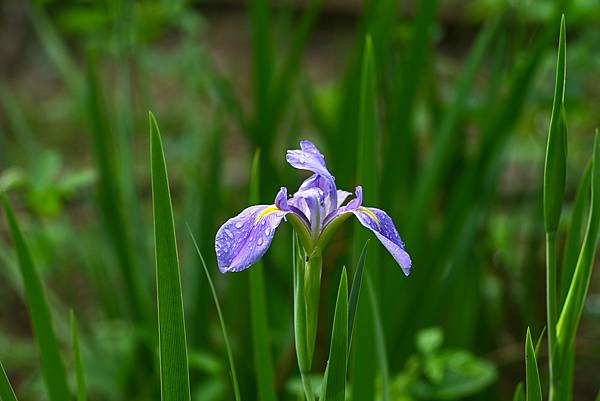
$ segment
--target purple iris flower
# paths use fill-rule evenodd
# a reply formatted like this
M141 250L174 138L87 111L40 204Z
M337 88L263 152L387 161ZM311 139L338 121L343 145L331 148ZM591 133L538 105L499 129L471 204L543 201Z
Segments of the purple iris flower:
M327 168L324 157L315 145L308 140L300 141L301 150L287 150L286 160L289 164L298 169L310 171L314 173L302 183L298 191L289 198L285 186L279 190L272 205L257 205L246 208L238 215L230 219L221 226L216 235L215 246L219 268L222 273L243 271L260 259L270 246L276 229L283 220L290 221L298 233L300 239L308 254L315 247L323 248L337 226L349 216L354 215L363 226L371 230L395 259L407 276L410 272L411 260L389 214L380 209L362 206L362 186L356 186L354 198L344 205L351 193L336 188L335 179Z

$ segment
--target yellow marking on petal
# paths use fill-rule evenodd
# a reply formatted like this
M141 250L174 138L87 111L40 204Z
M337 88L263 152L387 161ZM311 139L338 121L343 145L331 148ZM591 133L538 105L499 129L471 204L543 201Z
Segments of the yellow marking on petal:
M256 217L255 222L256 223L263 217L271 213L276 212L281 210L275 206L270 206L266 208Z
M375 214L366 208L361 206L357 209L369 215L375 222L380 230L381 230L381 226L379 221Z

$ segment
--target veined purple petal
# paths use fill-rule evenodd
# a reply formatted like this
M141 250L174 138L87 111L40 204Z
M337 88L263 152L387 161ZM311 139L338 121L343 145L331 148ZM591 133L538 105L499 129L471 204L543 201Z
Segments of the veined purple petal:
M392 220L386 212L376 208L367 208L361 206L351 212L358 218L362 225L374 232L376 236L393 257L402 269L405 275L409 275L411 267L411 260L409 255L405 250L404 244L399 235L394 225Z
M402 269L405 275L410 274L411 264L411 260L409 254L405 251L405 247L389 215L385 212L376 208L368 208L362 206L362 186L357 186L355 191L356 197L349 202L346 206L340 207L325 219L324 226L328 225L339 216L348 213L353 213L358 219L361 224L374 232L376 236L393 257Z
M301 150L287 150L286 159L289 164L298 169L311 171L321 176L334 180L334 178L327 168L324 157L320 152L316 146L309 141L304 140L300 142Z
M340 208L345 201L352 193L344 190L339 190L339 188L336 192L337 196L337 203L336 208Z
M270 246L275 230L290 210L283 210L279 207L287 207L286 191L283 187L276 196L276 205L259 205L246 208L238 215L230 219L221 226L216 235L215 248L219 268L222 273L237 272L244 270L260 259Z

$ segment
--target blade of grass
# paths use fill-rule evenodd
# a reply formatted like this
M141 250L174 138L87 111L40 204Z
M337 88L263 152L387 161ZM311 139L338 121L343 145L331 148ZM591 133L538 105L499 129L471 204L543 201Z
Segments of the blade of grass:
M370 240L367 240L364 245L359 258L355 271L352 283L350 295L349 306L349 322L348 331L349 347L351 346L352 340L352 334L354 326L354 322L359 296L361 290L361 286L365 263L368 245Z
M392 105L393 109L390 115L389 136L384 158L383 183L399 183L392 192L392 196L388 196L386 207L393 205L399 205L390 211L395 212L401 209L401 204L405 202L401 195L413 187L413 176L416 159L413 128L415 106L419 87L421 83L423 74L426 69L422 67L425 63L430 52L433 27L438 4L438 0L426 0L418 2L417 14L412 30L408 49L403 61L394 76L406 78L397 81L402 84L394 92Z
M556 352L558 363L557 375L564 378L567 364L563 362L572 357L576 333L583 309L584 303L589 286L596 253L596 245L599 237L600 219L600 141L597 129L594 144L594 155L592 165L591 198L588 222L586 231L575 270L563 309L558 320L557 329L557 348Z
M235 399L237 401L241 400L236 370L232 352L226 327L225 322L220 305L216 291L209 272L207 266L189 225L187 227L198 256L200 259L206 276L208 281L219 319L223 337L227 353Z
M154 116L150 111L149 116L152 190L156 268L157 301L158 313L161 397L162 401L190 401L191 397L183 304L179 266L171 199L166 166L160 133Z
M72 94L76 100L80 99L84 81L83 76L70 55L65 44L62 40L46 14L42 6L37 5L36 2L28 2L27 7L28 13L34 29L37 33L50 59L55 65Z
M533 348L533 345L529 328L527 330L525 350L526 368L526 401L542 401L541 387L535 352Z
M368 35L365 39L360 85L358 124L357 170L357 180L364 186L363 199L364 204L379 204L379 149L380 139L378 125L377 88L376 70L372 38ZM355 318L356 328L353 332L354 342L361 345L353 349L351 366L352 378L351 383L353 397L358 400L374 399L377 368L376 362L372 355L376 354L373 322L371 315L371 299L367 295L357 307ZM359 225L354 226L354 254L358 255L369 234ZM377 267L381 259L379 249L373 249L368 263ZM379 290L380 284L378 269L372 270L374 286Z
M70 394L64 365L60 355L59 346L56 336L47 300L42 282L34 264L29 250L13 212L6 198L2 195L2 201L13 241L17 253L19 265L24 287L31 322L35 339L37 343L42 373L50 401L62 401L70 399Z
M76 318L72 309L70 313L72 344L76 370L77 388L77 401L86 401L86 386L84 370L80 351L79 337Z
M376 293L368 271L366 277L367 281L368 293L370 300L373 323L375 334L375 343L378 363L381 376L381 385L382 401L389 401L389 371L387 359L387 355L384 332L379 305L377 299Z
M565 242L564 254L559 285L560 289L558 303L560 311L562 310L576 266L584 230L585 219L585 215L589 201L590 191L592 164L590 160L580 181L577 189L574 203L572 208L571 219Z
M345 401L345 393L347 369L348 345L348 288L346 268L344 267L342 271L338 292L334 316L329 357L320 400L323 401Z
M272 356L270 346L270 335L267 311L263 270L263 264L259 261L249 272L250 300L251 320L253 339L254 358L259 401L273 401L277 400L276 391L273 376ZM249 204L259 204L259 165L260 151L256 150L253 160L251 174Z
M17 399L4 368L0 361L0 400L5 401L17 401Z
M270 119L268 107L268 102L271 86L273 51L271 41L271 16L269 8L269 2L266 0L252 0L250 4L250 24L252 43L252 79L254 94L255 115L253 128L250 132L255 143L266 151L267 148L263 146L262 129L264 124L267 124ZM269 138L264 138L265 141Z
M110 241L118 260L118 266L125 282L128 300L133 318L138 321L145 320L148 312L145 306L150 304L149 299L147 303L140 285L141 281L133 251L134 247L129 229L128 219L124 211L119 182L119 175L114 157L111 132L105 111L105 106L98 81L94 56L90 55L87 65L86 100L88 119L94 143L94 151L99 175L97 185L99 207L103 217L103 221Z
M556 364L555 352L556 340L557 305L556 296L557 287L556 282L557 256L556 231L559 224L564 198L566 170L566 126L564 100L564 90L566 75L566 42L565 21L564 14L561 18L556 73L555 89L548 138L544 170L543 196L544 223L546 234L546 296L548 339L549 376L549 400L554 401L557 394L559 377L555 374Z
M516 387L515 390L514 396L513 397L513 401L526 401L524 388L522 382L519 382Z
M427 166L423 168L423 176L418 180L411 208L406 237L418 242L420 235L416 235L416 231L423 226L424 216L430 208L434 195L445 170L450 162L454 147L460 132L457 128L466 105L467 96L472 87L483 59L501 25L498 17L487 22L470 51L461 74L459 78L451 105L445 115L439 132L435 139L435 143L428 162Z

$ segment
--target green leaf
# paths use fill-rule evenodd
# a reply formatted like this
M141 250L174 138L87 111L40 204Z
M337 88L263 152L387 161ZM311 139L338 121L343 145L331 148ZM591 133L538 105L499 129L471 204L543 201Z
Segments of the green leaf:
M350 295L349 306L349 325L348 329L349 347L352 341L352 334L354 326L354 321L361 288L362 279L363 275L368 245L370 240L367 240L364 245L359 258L355 271L352 283Z
M594 144L594 154L592 164L591 197L591 203L587 227L577 263L564 306L557 324L557 355L559 363L568 359L568 353L572 352L577 329L583 309L585 298L588 290L595 257L600 225L600 137L597 129ZM566 364L562 363L559 369L565 369ZM562 370L556 373L561 377Z
M273 375L272 355L270 345L270 332L268 322L263 269L263 264L259 260L249 272L249 286L250 306L253 341L254 361L258 391L258 401L275 401L277 398ZM260 151L256 150L253 160L251 172L249 204L259 204L259 165Z
M306 308L304 290L304 256L298 240L297 234L294 231L292 247L293 269L294 305L294 332L296 352L298 364L307 401L314 401L315 397L309 376L310 370L310 364L308 355L307 336Z
M457 128L464 113L468 95L477 76L477 72L492 41L500 27L500 19L496 18L488 22L477 38L476 42L470 51L455 90L455 94L447 111L442 121L440 131L437 135L427 164L423 169L423 174L416 184L416 188L410 211L407 238L418 240L416 231L424 228L422 223L430 210L430 206L443 177L443 173L451 162L455 147L460 141L457 137L462 131Z
M116 255L120 272L124 279L128 305L135 320L139 321L145 320L149 312L146 307L151 301L144 296L141 286L142 281L134 253L135 248L132 239L130 230L131 226L122 201L122 193L119 181L119 172L110 124L106 114L106 108L98 78L94 56L90 55L87 61L87 69L85 99L85 103L87 107L87 119L90 125L96 162L98 171L97 190L99 207L108 237Z
M84 370L81 358L80 348L79 341L79 337L76 318L72 309L70 315L71 326L72 342L73 351L75 363L77 384L77 401L86 401L86 386L85 379Z
M574 203L572 208L571 219L567 235L565 241L564 255L562 265L559 287L560 289L558 303L561 309L565 302L577 262L584 230L585 220L585 215L589 201L591 180L592 162L590 160L580 181L577 189Z
M13 389L10 383L7 375L1 362L0 363L0 400L5 401L17 401L17 399Z
M545 232L556 232L560 218L565 190L566 160L567 147L566 143L566 121L564 105L565 82L566 76L566 43L565 20L563 15L561 21L558 50L556 73L555 89L546 152L544 175L544 187L543 196Z
M348 347L348 291L347 274L344 266L339 286L334 317L329 357L325 375L324 387L322 389L321 401L345 401L345 393L347 369Z
M515 390L514 396L513 397L513 401L526 401L526 399L524 387L522 382L519 382L516 387Z
M156 268L158 318L161 390L161 401L191 401L183 304L178 257L169 185L161 138L157 124L153 114L149 112L151 169Z
M375 290L369 273L368 271L366 276L369 299L370 299L371 311L373 322L375 346L381 377L381 385L382 401L386 401L389 400L389 371L387 357L386 345L382 320L379 306Z
M525 354L526 364L526 401L542 401L542 397L540 381L535 352L534 350L529 327L526 336Z
M380 158L379 148L380 142L380 135L378 127L377 82L373 44L370 36L366 36L364 45L360 83L359 105L358 114L357 180L364 188L363 204L378 205L380 184L379 162ZM352 332L353 343L361 345L353 348L351 367L352 377L351 383L353 397L358 400L374 398L377 369L376 359L372 357L376 354L375 335L371 313L371 299L368 295L357 305L354 319L356 327ZM354 254L358 255L359 251L370 234L361 226L357 224L354 231ZM370 254L368 264L378 267L380 260L380 249L374 248ZM375 288L379 290L379 269L371 269L371 275Z
M40 359L42 373L50 401L62 401L70 399L70 394L64 365L62 361L49 307L42 282L35 267L29 250L13 212L6 198L1 196L14 245L17 253L20 270L24 285L27 304L35 338L37 343Z
M202 264L204 272L208 280L211 291L219 319L228 357L234 392L234 394L236 401L240 401L241 399L236 371L232 352L226 327L225 322L220 305L216 291L209 272L207 266L189 225L188 226L188 231L192 239L194 246Z

